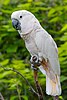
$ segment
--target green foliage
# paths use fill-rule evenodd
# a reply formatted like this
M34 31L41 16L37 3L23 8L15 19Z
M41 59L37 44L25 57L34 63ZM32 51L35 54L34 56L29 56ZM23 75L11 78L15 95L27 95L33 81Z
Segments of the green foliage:
M66 87L67 81L67 67L66 69L67 63L67 0L31 0L0 0L0 64L4 66L6 68L14 68L16 69L24 75L29 81L34 88L35 88L34 85L33 74L31 70L30 71L30 66L29 61L30 55L28 51L27 51L25 47L24 42L20 37L18 33L13 29L11 21L11 13L15 11L16 10L25 9L31 11L38 19L43 27L44 28L50 33L56 42L58 46L59 53L59 57L61 68L61 76L62 92L62 96L58 97L61 99L59 100L67 100L67 85ZM31 92L29 92L29 86L26 85L24 80L18 75L14 72L10 71L6 71L2 68L0 68L0 90L3 95L5 99L6 100L20 100L20 98L23 100L30 100L31 97L31 100L37 100L36 97L33 96ZM42 86L45 95L45 79L44 75L42 75L39 71L39 81ZM51 100L53 99L46 95L45 100Z

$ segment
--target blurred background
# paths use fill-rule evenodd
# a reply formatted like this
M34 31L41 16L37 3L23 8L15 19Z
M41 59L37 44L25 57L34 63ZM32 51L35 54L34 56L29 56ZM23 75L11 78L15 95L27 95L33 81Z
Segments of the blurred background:
M11 71L7 71L2 68L1 69L1 65L6 68L14 68L16 69L24 75L29 81L35 90L34 80L33 77L33 73L30 67L29 58L30 60L30 55L26 48L25 47L24 42L20 37L16 30L12 28L11 17L12 12L16 11L17 10L24 9L28 10L34 14L37 18L41 24L43 28L51 34L57 44L59 53L59 57L61 69L61 80L62 90L62 94L63 95L59 96L60 100L67 100L67 0L0 0L0 91L2 94L5 100L38 100L37 97L32 94L29 90L29 86L25 83L24 79L20 78L22 77L16 74L16 73ZM39 82L41 85L43 90L44 96L44 100L52 100L52 97L47 95L46 94L45 89L46 91L46 79L44 75L39 71Z

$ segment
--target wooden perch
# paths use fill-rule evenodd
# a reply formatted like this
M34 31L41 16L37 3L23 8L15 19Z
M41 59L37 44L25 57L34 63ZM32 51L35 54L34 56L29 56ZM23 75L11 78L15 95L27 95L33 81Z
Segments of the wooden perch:
M39 83L38 82L38 70L33 70L34 72L34 76L35 84L37 92L39 95L38 96L39 100L44 100L43 97L44 97L43 94L42 89Z

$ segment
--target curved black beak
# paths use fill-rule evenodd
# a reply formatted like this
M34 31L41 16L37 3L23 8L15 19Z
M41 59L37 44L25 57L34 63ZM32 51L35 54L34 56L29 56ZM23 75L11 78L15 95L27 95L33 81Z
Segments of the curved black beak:
M21 30L20 22L16 19L12 19L12 23L13 27L17 30Z

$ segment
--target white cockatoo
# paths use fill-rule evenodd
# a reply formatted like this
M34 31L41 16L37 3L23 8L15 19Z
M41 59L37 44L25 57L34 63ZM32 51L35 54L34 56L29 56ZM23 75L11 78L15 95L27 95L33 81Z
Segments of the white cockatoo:
M58 58L58 53L57 46L50 34L44 30L37 19L31 12L24 10L21 10L13 12L11 16L13 27L18 31L20 35L23 39L25 42L26 47L30 53L31 55L32 56L37 55L38 58L41 62L43 58L45 62L45 64L39 66L39 68L42 73L46 75L46 93L49 95L56 96L61 94L60 76L60 66Z

